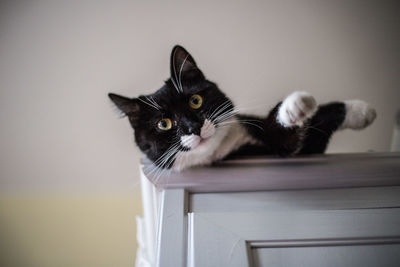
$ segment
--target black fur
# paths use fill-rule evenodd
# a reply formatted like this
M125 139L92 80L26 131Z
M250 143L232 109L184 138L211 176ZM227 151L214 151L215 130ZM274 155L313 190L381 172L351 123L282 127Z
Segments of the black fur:
M299 154L310 154L323 153L326 149L330 138L335 131L340 127L344 120L346 115L346 111L345 104L341 102L334 102L323 105L319 106L319 107L316 113L312 118L307 129L307 134Z
M175 46L171 54L171 76L160 89L153 94L131 99L110 93L109 97L116 105L128 118L134 130L135 140L140 149L145 153L148 158L154 162L158 159L178 140L181 135L200 132L200 129L205 119L218 107L224 103L227 103L223 111L233 110L233 103L219 90L216 84L205 79L204 75L197 67L196 63L187 51L179 46ZM198 94L202 96L204 100L204 104L200 109L196 110L191 109L188 105L189 99L193 94ZM157 128L157 122L162 118L171 118L173 125L172 129L168 131L162 131ZM144 101L148 102L149 98L153 99L157 104L161 106L160 111L142 102ZM167 169L173 164L173 158L159 165ZM187 148L180 146L179 150L185 151ZM181 68L184 61L184 67Z
M257 126L247 124L244 124L250 134L256 139L262 141L262 145L250 145L244 146L230 156L232 157L246 155L269 155L286 156L296 154L311 154L324 153L327 147L329 140L332 135L340 126L343 122L346 114L345 104L337 101L323 105L319 106L318 110L310 120L302 127L285 128L276 121L277 114L280 103L272 109L266 118L261 118L253 116L243 115L238 115L239 119L249 121L253 124L257 124ZM259 125L263 130L258 127Z
M109 97L128 118L134 130L135 140L140 149L146 154L148 158L163 168L169 168L173 163L174 157L165 161L156 162L182 135L193 133L198 134L205 119L210 117L217 108L223 106L221 112L232 111L234 107L232 103L218 87L215 83L207 80L196 64L192 56L183 48L179 46L175 46L171 54L170 70L171 76L160 89L153 94L132 99L110 93ZM232 155L245 154L256 154L286 156L297 153L306 154L324 152L331 135L343 122L345 115L345 109L343 103L333 103L322 106L304 127L297 127L285 128L276 121L278 109L281 103L278 103L265 118L247 115L236 115L246 128L249 134L255 139L259 141L259 145L246 145L233 152ZM195 110L191 109L188 105L189 98L194 94L198 94L203 97L203 106ZM172 130L164 131L158 129L157 124L161 118L170 118L173 122ZM180 145L179 150L188 150ZM153 103L153 107L143 102Z

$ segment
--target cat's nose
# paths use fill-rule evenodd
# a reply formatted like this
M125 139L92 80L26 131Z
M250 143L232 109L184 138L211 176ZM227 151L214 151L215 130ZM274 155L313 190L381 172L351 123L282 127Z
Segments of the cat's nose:
M189 135L191 134L200 135L201 127L200 123L197 122L189 119L182 119L184 133Z
M188 127L188 134L191 134L200 135L200 128L197 126L191 126L193 127Z

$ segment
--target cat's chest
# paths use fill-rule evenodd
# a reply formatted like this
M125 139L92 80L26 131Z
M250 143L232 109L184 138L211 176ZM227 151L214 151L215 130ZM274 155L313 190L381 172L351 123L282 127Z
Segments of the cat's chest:
M213 157L214 155L214 160L218 160L222 159L228 155L232 152L235 151L244 145L249 144L255 144L259 142L253 138L248 132L243 125L242 126L239 122L235 122L230 128L227 134L218 147L214 152Z
M249 135L246 129L234 118L229 124L229 126L221 126L216 132L204 145L190 151L184 152L179 152L174 162L172 169L179 171L192 166L201 165L206 165L218 160L222 159L232 152L247 144L255 144L258 142Z

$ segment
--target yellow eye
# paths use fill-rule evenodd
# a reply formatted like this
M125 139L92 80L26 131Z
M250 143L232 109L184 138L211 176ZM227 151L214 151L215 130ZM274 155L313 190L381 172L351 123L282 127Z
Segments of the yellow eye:
M193 95L192 95L189 101L189 106L194 109L197 109L201 107L203 102L203 100L201 96L197 94Z
M159 121L157 125L159 129L164 130L164 131L168 130L172 128L172 121L168 118L164 118Z

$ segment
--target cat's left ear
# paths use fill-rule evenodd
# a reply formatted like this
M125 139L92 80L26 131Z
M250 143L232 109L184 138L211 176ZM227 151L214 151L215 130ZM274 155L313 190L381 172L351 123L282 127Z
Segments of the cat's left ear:
M182 47L177 44L173 49L171 53L170 65L171 77L176 83L181 83L182 79L186 78L195 77L204 79L204 76L200 70L197 66L195 61L191 55Z
M123 113L128 116L136 115L139 111L139 106L138 101L135 100L137 99L133 99L118 95L117 94L109 93L108 95L109 97L119 110Z

